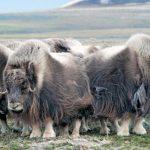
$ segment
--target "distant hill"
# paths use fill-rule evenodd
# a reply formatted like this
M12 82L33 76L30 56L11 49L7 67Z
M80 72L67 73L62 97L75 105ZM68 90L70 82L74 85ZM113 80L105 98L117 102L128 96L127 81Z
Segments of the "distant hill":
M121 4L140 3L150 2L150 0L72 0L72 1L63 6L63 7L67 8L72 7L99 7L103 5L114 5Z

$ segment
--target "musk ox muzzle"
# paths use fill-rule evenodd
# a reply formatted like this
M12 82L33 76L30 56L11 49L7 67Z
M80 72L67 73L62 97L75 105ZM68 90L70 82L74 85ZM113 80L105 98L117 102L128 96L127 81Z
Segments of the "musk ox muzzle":
M16 87L12 87L11 91L9 92L7 96L8 100L8 109L15 112L19 112L23 111L23 98L21 92L21 90L20 89Z

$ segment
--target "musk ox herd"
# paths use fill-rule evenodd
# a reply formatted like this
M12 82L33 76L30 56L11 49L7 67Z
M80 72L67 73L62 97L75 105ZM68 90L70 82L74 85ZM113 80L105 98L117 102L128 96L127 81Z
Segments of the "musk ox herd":
M83 45L75 39L57 39L35 40L29 40L18 42L0 43L0 109L1 133L5 133L8 129L7 120L8 113L13 118L14 122L13 130L16 130L22 128L21 136L30 136L30 138L37 137L50 138L58 136L68 136L70 131L73 138L79 137L81 127L87 128L86 122L99 120L101 125L100 132L102 134L109 134L110 130L107 123L111 124L115 129L118 136L129 136L130 131L136 134L146 134L147 132L143 125L144 118L150 114L150 36L143 34L136 34L129 39L124 45L105 48L101 48L100 46ZM130 126L132 123L132 130L130 130Z

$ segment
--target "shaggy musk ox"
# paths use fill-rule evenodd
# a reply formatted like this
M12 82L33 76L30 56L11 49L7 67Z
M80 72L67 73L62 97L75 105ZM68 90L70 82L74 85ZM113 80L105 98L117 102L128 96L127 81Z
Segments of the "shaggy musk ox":
M6 116L8 112L7 106L6 95L6 91L5 87L3 83L3 71L5 67L9 56L12 52L11 50L6 47L2 45L0 45L0 118L2 126L1 131L3 133L5 133L7 128L7 125Z
M129 135L129 126L131 118L134 117L134 125L133 132L139 134L146 134L146 131L142 125L143 121L143 117L150 112L150 36L142 34L138 34L131 37L128 41L125 46L116 46L109 48L104 49L93 54L86 58L85 59L87 69L87 73L89 77L91 90L94 97L94 105L93 103L94 111L94 116L97 118L108 118L112 120L115 124L117 128L117 134L121 136L125 136Z
M32 128L32 132L30 137L41 137L40 123L43 122L45 126L45 130L43 136L44 138L55 137L55 133L53 129L53 123L60 125L64 125L65 130L67 127L69 119L76 119L75 126L73 132L74 137L78 136L81 123L80 118L84 113L84 109L88 108L91 104L92 99L88 82L88 79L80 61L68 53L50 53L49 49L45 43L36 40L32 40L26 42L20 46L18 50L13 53L9 58L4 72L4 79L7 91L8 105L9 110L22 116L23 120L30 124Z

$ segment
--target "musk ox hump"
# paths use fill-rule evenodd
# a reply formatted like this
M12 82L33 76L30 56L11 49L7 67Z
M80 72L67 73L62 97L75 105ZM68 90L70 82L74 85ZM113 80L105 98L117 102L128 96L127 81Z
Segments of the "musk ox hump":
M50 54L52 57L53 58L58 61L58 62L64 66L73 66L71 65L75 62L72 60L74 60L73 56L69 53L52 53Z
M139 56L149 59L150 57L150 36L145 34L141 34L143 33L139 34L136 34L131 37L127 42L126 44L127 46L128 47L132 50L136 52Z

